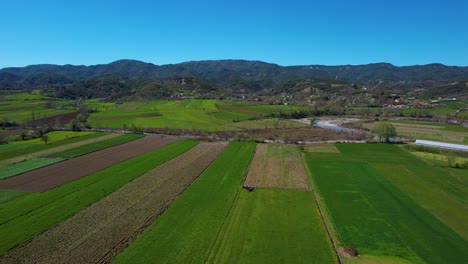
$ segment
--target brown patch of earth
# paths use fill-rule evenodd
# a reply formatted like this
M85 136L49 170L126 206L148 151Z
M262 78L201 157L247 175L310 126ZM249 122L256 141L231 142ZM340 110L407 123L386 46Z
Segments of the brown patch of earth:
M349 246L347 246L339 248L339 252L343 255L350 258L355 258L359 256L359 255L358 251L354 248Z

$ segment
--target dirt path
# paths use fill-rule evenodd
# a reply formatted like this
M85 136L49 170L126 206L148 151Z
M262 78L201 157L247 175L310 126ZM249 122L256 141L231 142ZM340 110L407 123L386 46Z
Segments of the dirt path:
M0 258L0 263L108 263L150 225L170 204L181 192L187 188L224 149L227 143L200 143L196 147L150 171L65 221L36 237L28 243L12 250Z
M110 134L108 135L102 136L100 137L69 144L41 151L28 154L13 158L0 161L0 165L8 165L16 163L34 158L40 157L56 153L66 150L81 146L90 144L110 139L115 138L122 135L118 134Z
M163 138L154 136L146 136L146 137L123 144L98 151L62 162L12 177L4 180L0 180L0 189L10 189L23 191L42 192L69 182L80 178L118 163L150 151L175 141L177 139L168 137Z

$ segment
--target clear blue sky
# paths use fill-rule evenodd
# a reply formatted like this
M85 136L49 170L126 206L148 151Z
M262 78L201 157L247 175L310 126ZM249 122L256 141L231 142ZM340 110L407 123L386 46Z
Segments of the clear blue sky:
M397 65L429 64L433 62L463 66L468 66L468 0L417 1L413 0L329 0L325 1L271 0L194 1L94 0L0 0L0 68L41 63L87 65L108 63L120 59L135 59L158 64L177 63L190 60L235 59L259 60L285 65L323 64L327 65L360 64L387 62Z

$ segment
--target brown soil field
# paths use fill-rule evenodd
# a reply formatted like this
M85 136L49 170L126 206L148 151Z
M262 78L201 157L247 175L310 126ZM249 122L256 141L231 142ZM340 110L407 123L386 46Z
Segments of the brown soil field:
M301 153L298 147L294 145L278 144L257 144L256 152L251 164L244 184L245 186L274 188L295 189L309 189L308 177L307 172L304 166Z
M90 144L102 141L120 136L122 134L108 134L110 135L105 135L100 137L87 140L85 140L74 143L64 145L53 148L48 149L41 151L28 154L12 158L0 161L0 165L8 165L20 162L26 160L34 158L41 157L56 153L81 146Z
M24 245L12 250L0 258L0 263L108 263L119 253L142 233L170 204L173 200L191 184L222 151L226 145L225 143L201 143L192 149L148 172L111 194L58 225L39 235Z
M42 192L64 184L80 178L131 158L145 153L175 141L177 139L170 137L166 137L146 136L146 137L113 147L98 151L32 171L13 177L4 180L0 180L0 189L10 189L23 191Z

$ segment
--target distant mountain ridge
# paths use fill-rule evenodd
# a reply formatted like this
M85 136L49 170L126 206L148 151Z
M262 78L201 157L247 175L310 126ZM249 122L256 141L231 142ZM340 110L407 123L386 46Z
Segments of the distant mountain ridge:
M388 63L377 63L362 65L350 65L328 66L321 65L283 66L259 61L233 60L191 61L177 64L169 64L160 66L135 60L125 60L113 61L108 64L85 66L41 64L22 67L16 67L4 68L0 70L0 80L17 77L28 78L43 74L51 74L75 81L80 79L105 75L116 75L128 77L139 77L155 79L167 79L177 77L193 77L206 79L239 78L254 80L270 80L279 81L289 79L317 78L332 79L350 82L362 81L367 82L380 80L391 81L422 81L426 80L441 81L451 81L468 80L468 67L450 66L435 63L426 65L406 66L399 67Z
M169 91L168 86L175 87L180 91L198 89L205 91L217 90L238 93L255 93L274 94L286 90L295 92L307 89L316 89L318 84L325 82L330 86L345 84L356 87L356 84L369 87L410 90L419 89L430 89L431 93L444 94L444 90L438 88L447 89L454 95L467 95L468 77L468 67L450 66L435 63L433 64L398 67L388 63L377 63L362 65L351 65L331 66L317 65L285 66L259 61L237 60L220 60L192 61L175 64L157 65L140 61L124 59L105 64L87 66L79 65L57 65L45 64L6 68L0 69L0 90L31 89L51 86L56 90L65 91L70 96L95 96L105 94L105 89L110 89L118 94L127 94L125 90L137 89L145 87L146 91L161 88L159 84L165 85L164 91ZM96 93L84 93L78 90L85 85L88 91L95 89L104 89ZM191 85L184 81L178 81L177 78L192 78ZM147 85L155 82L159 85Z

